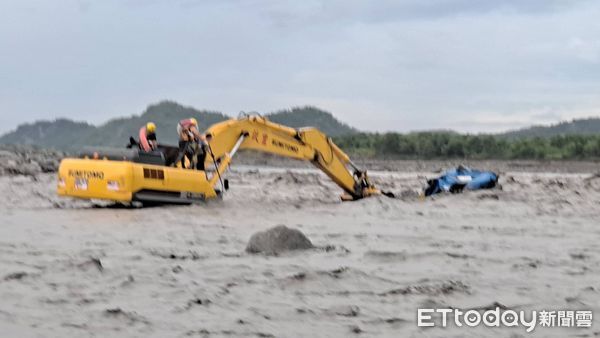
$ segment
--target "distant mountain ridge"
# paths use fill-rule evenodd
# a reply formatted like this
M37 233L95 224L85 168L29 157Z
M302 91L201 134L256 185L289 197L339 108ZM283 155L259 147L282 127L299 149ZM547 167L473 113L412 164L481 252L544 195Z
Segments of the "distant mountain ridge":
M338 120L329 113L314 107L310 107L296 108L285 110L265 115L270 121L295 128L308 127L315 127L331 137L358 133L358 130Z
M96 127L85 122L76 122L68 119L60 118L53 121L41 121L23 124L18 127L16 131L3 135L0 139L0 143L6 144L35 145L44 148L69 149L72 145L78 142L96 129Z
M575 119L571 121L565 121L555 124L547 126L533 126L526 128L505 132L498 135L500 136L510 138L522 138L539 137L546 138L561 135L583 135L600 134L600 118L585 118L583 119Z
M151 105L140 115L112 119L101 125L97 126L64 118L60 118L53 121L40 121L19 125L16 130L0 136L0 144L12 144L33 145L45 148L54 148L60 150L74 150L87 146L123 147L127 143L130 136L137 137L138 129L150 120L158 125L158 134L160 142L168 144L177 144L176 126L179 120L190 117L195 117L199 122L201 131L215 123L231 118L231 117L217 111L198 110L192 107L184 106L172 101L163 101ZM307 106L270 113L265 115L271 121L295 128L310 126L316 127L330 136L356 135L360 131L339 121L330 113L311 106ZM497 137L509 139L517 139L537 137L547 138L559 135L575 135L600 134L600 118L585 118L556 124L548 126L537 126L491 135ZM439 133L456 133L451 131L439 131ZM357 142L361 140L359 135Z
M0 144L23 144L63 150L74 150L86 146L124 147L131 135L137 138L138 129L150 120L157 125L157 132L160 142L168 144L177 144L176 126L180 120L194 116L199 121L199 129L203 130L215 123L223 121L232 117L219 112L202 110L184 106L172 101L163 101L156 104L151 105L140 115L112 119L100 126L96 126L83 122L78 122L63 118L52 121L40 121L19 125L16 130L0 136ZM310 126L316 127L331 136L336 136L357 133L357 130L339 121L331 114L314 107L309 106L281 111L264 115L271 121L295 128Z

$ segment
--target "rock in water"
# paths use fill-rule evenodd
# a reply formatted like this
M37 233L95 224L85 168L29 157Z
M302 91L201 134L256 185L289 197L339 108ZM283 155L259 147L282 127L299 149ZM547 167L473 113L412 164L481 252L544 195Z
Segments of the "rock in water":
M255 253L276 254L287 251L294 250L304 250L314 248L313 244L311 242L303 233L296 229L291 229L283 225L280 225L264 231L253 234L248 243L246 251L250 253Z
M0 175L19 175L34 176L42 172L53 172L57 171L61 159L65 154L51 150L40 149L32 146L20 145L0 145Z

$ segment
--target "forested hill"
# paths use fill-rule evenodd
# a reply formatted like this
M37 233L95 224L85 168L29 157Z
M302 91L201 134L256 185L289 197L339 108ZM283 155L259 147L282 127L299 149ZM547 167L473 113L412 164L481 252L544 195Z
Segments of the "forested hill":
M290 110L285 110L270 114L265 115L270 121L292 127L297 128L308 126L316 127L327 135L332 136L349 135L357 133L358 130L336 119L332 114L314 107L294 108Z
M333 137L335 142L345 151L353 155L384 158L407 158L416 159L439 158L514 159L600 159L600 118L580 119L549 126L539 126L498 134L488 134L466 135L450 131L418 132L405 134L396 132L384 133L363 133L339 121L331 114L314 107L301 107L265 115L271 121L292 127L313 126ZM99 146L124 147L130 136L137 137L138 129L150 120L157 124L159 141L168 144L177 144L176 124L183 118L194 117L199 121L201 131L211 125L232 117L219 112L202 110L184 106L171 101L164 101L157 104L151 105L141 114L111 120L99 126L63 119L51 121L41 121L21 125L14 131L0 137L0 143L34 145L44 148L53 148L61 150L76 150L86 146Z
M571 121L567 121L548 126L534 126L522 129L507 132L499 135L501 136L511 138L550 137L561 135L583 135L600 134L600 118L588 118L584 119L576 119Z
M19 125L17 129L0 137L0 144L24 144L64 150L72 150L87 146L98 146L121 147L127 143L130 136L137 136L139 128L149 121L153 122L157 125L159 140L164 143L177 144L176 124L182 119L194 117L199 121L201 131L215 123L222 121L231 117L219 112L202 110L184 106L172 101L163 101L157 104L151 105L140 115L135 115L111 120L99 126L95 126L84 122L78 122L63 118L52 121L40 121ZM314 107L302 107L277 112L266 115L272 121L293 127L314 126L332 136L336 136L358 132L356 130L339 121L331 114Z

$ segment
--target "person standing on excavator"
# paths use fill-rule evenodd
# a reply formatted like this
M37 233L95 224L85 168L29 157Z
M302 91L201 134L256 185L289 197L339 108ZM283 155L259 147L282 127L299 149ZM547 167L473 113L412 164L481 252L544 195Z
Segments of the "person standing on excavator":
M133 137L130 137L130 143L127 148L130 148L136 145L140 148L139 149L145 152L150 152L156 150L158 146L156 134L156 126L154 122L149 122L145 124L147 125L141 127L139 131L139 140L137 143Z
M177 129L179 137L179 158L175 163L181 161L182 168L185 168L184 157L189 159L190 164L190 168L194 170L193 165L194 156L196 156L196 169L200 170L204 170L204 166L207 150L207 145L205 136L201 134L198 129L198 121L194 118L190 118L179 121Z

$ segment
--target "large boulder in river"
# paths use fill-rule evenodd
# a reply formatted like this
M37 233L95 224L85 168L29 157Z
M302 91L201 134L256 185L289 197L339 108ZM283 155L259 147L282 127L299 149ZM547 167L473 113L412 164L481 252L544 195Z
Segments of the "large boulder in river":
M258 232L252 235L245 250L250 253L255 253L276 254L287 251L296 250L304 250L314 248L313 244L311 242L303 233L296 229L289 228L283 225L280 225L264 231Z

